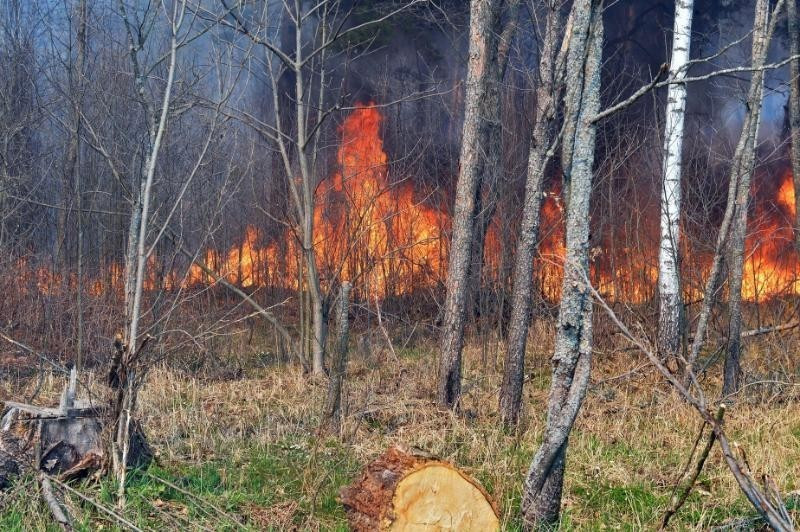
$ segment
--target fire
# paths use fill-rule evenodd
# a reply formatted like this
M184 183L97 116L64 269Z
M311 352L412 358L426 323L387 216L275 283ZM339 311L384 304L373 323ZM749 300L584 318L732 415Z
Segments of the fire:
M337 153L337 171L319 185L315 193L315 205L313 217L314 249L323 283L328 285L332 280L352 281L363 295L378 296L400 295L441 282L445 263L442 234L447 225L447 217L418 198L411 179L392 182L388 176L389 166L380 131L384 116L371 104L356 108L346 119L340 129L342 141ZM289 230L279 239L259 245L261 236L256 228L249 226L241 242L222 254L207 250L204 262L220 276L232 283L247 287L277 286L297 290L306 281L300 280L301 248L294 231ZM199 266L193 265L186 277L189 286L212 282ZM283 275L270 277L263 272L283 270ZM283 251L278 247L282 240L286 247ZM280 264L279 256L290 257Z
M369 287L369 292L381 296L405 294L440 282L443 272L443 252L441 236L446 225L446 217L416 198L413 183L409 178L392 184L388 176L388 159L380 132L383 116L375 106L363 106L355 110L341 126L342 142L337 155L339 171L321 184L317 191L314 218L315 247L322 271L331 279L339 272L338 278Z
M755 212L749 224L743 277L742 298L749 301L762 301L778 295L800 294L800 285L797 253L794 244L795 197L793 179L790 171L786 171L782 176L774 201L755 201Z
M442 286L446 274L449 217L427 200L434 194L415 186L413 178L392 174L381 131L385 116L372 103L359 106L340 125L341 142L337 151L335 170L316 188L313 222L315 256L323 285L330 288L340 281L351 280L361 297L378 298L405 295L417 290ZM305 286L302 250L294 227L270 238L254 226L247 226L239 240L227 250L205 249L199 257L215 275L210 275L195 263L181 273L166 269L155 255L148 257L145 290L169 290L214 285L216 276L247 289L268 287L297 291ZM794 245L794 189L791 171L785 171L773 191L769 177L755 179L746 246L742 298L755 302L786 294L800 295L800 263ZM643 249L612 245L611 237L602 237L591 251L591 277L600 292L611 300L629 303L645 303L655 297L657 281L657 242L645 244ZM535 287L546 300L557 301L560 297L563 266L565 210L558 180L542 199L540 241L534 267ZM490 225L484 250L484 279L506 284L513 255L506 246L515 239L514 219L499 207ZM16 263L20 288L54 296L77 285L74 275L64 275L44 266L33 266L24 258ZM101 268L101 274L85 281L86 292L93 296L124 293L123 265L112 261ZM687 299L698 298L710 258L689 249L689 241L684 239L684 256L693 258L686 273ZM621 228L615 242L638 242L642 235L629 235Z

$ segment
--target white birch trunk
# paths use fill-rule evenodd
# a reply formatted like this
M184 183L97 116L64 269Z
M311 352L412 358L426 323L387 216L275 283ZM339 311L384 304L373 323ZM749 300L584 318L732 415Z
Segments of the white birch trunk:
M679 254L679 224L681 208L681 162L686 98L686 84L672 82L669 86L666 113L666 122L664 136L664 153L660 224L661 228L658 283L660 304L659 311L659 349L663 357L675 357L680 345L681 296L678 258ZM676 0L670 73L670 79L678 81L685 79L690 52L693 5L693 0Z

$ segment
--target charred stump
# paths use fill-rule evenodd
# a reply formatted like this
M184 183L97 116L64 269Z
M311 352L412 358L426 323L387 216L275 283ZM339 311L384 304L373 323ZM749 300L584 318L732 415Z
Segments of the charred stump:
M73 368L58 407L46 407L6 400L0 427L0 489L8 486L14 476L26 470L33 470L56 476L63 480L70 480L85 477L104 470L106 463L103 438L108 422L108 407L93 404L90 400L76 398L77 375ZM129 466L143 466L152 458L152 453L138 423L132 423Z

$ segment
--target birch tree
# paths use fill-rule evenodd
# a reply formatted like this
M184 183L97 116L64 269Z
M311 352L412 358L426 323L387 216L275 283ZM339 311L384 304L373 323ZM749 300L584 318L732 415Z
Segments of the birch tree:
M676 0L669 76L672 81L668 89L664 138L664 154L661 195L659 266L658 286L659 294L659 349L663 357L674 358L680 349L682 302L680 287L679 250L681 199L681 165L686 97L686 85L681 82L686 77L690 52L693 9L694 0Z
M591 367L592 345L592 301L588 286L583 280L588 277L590 205L595 151L596 116L599 110L601 82L600 78L603 35L602 6L590 0L577 0L574 6L573 31L570 40L566 71L565 120L562 160L565 176L569 183L566 228L566 254L553 363L552 381L548 403L547 421L542 443L534 456L526 478L522 501L522 515L527 527L555 524L559 517L567 448L569 435L587 390Z
M530 322L533 278L533 261L539 226L545 171L554 149L556 113L559 99L563 90L563 77L570 30L568 25L565 32L561 2L550 2L547 6L546 30L540 53L538 85L536 91L536 107L529 153L522 216L516 246L510 321L505 356L503 380L500 392L500 413L505 425L509 426L517 424L521 406L524 371L524 358Z

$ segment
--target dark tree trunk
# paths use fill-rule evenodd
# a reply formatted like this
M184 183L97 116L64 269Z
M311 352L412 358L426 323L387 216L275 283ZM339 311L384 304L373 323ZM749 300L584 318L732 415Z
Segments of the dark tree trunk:
M438 400L441 405L452 408L457 405L461 389L461 358L463 346L469 278L469 267L472 255L473 233L477 195L484 170L486 142L491 126L487 117L487 103L491 103L496 97L497 85L492 78L492 72L496 67L498 47L498 26L504 0L471 0L470 40L465 102L465 113L460 161L460 173L457 185L453 219L447 282L447 292L444 308L438 381Z
M790 45L790 54L793 58L790 62L790 71L789 82L790 86L789 105L789 117L791 144L791 152L790 152L795 194L795 209L794 232L798 253L800 253L800 59L796 59L800 53L800 22L798 18L796 0L787 0L788 29Z
M549 11L545 36L540 59L540 77L536 98L536 113L529 155L523 211L515 259L510 321L506 349L503 380L500 395L500 413L506 427L516 425L520 413L524 373L524 358L530 321L533 275L533 258L538 235L540 208L543 195L544 173L551 156L549 152L554 137L553 128L557 103L561 90L563 74L564 52L557 54L557 45L561 40L563 22L560 10L556 7ZM566 46L562 44L562 50L566 51Z
M503 153L502 100L501 87L507 68L511 45L517 26L519 0L509 0L507 8L508 18L503 24L498 43L497 60L491 67L489 82L495 84L495 89L488 92L485 104L487 128L485 143L485 161L483 165L483 174L480 178L480 189L476 197L475 220L472 256L470 268L471 284L471 305L472 317L477 320L486 309L482 308L483 282L483 267L485 255L485 243L500 196L500 189L503 185L502 177L503 171ZM480 321L476 322L480 329Z
M342 414L341 409L341 398L344 379L346 374L349 332L349 302L351 287L350 282L343 282L341 286L337 320L338 327L337 336L337 345L334 359L331 364L329 388L325 410L325 418L323 423L333 432L339 432Z
M85 71L87 40L87 0L81 0L78 5L77 54L75 65L71 72L72 110L72 120L67 158L65 181L71 182L76 203L76 264L77 268L76 283L76 311L77 317L75 359L75 366L79 373L82 367L83 343L83 314L82 295L83 257L83 220L82 181L78 167L81 127L82 122L81 117Z

